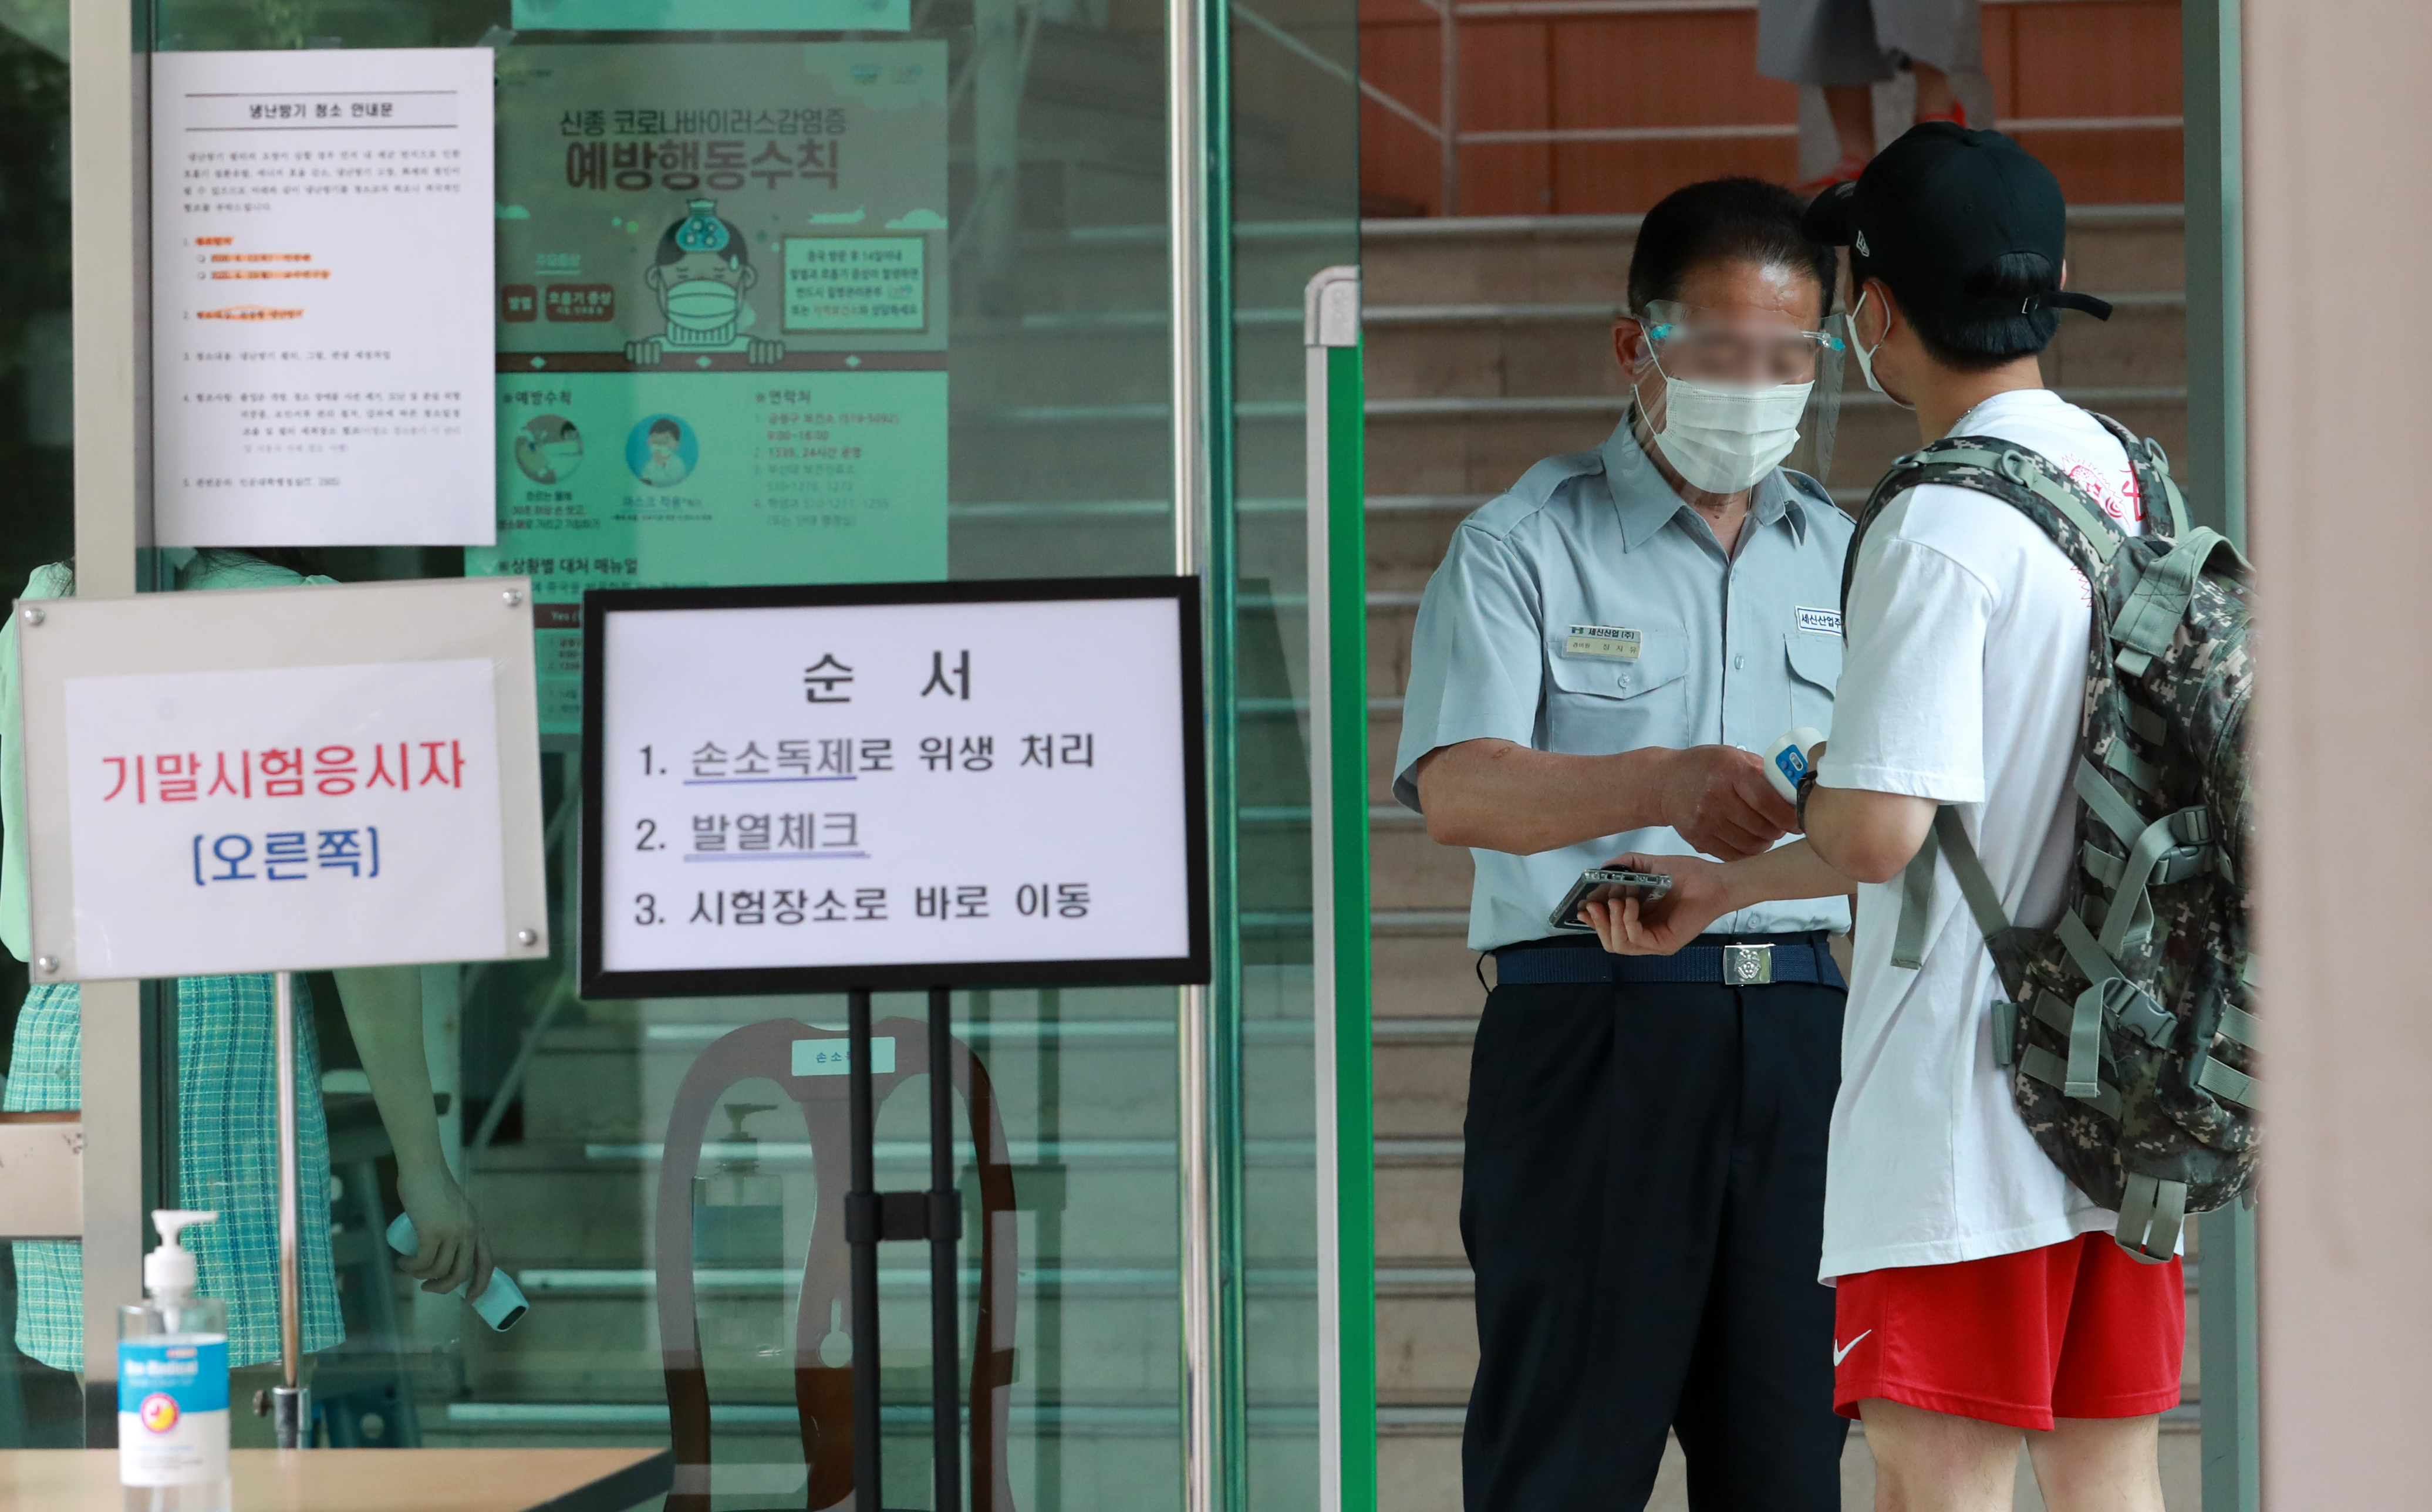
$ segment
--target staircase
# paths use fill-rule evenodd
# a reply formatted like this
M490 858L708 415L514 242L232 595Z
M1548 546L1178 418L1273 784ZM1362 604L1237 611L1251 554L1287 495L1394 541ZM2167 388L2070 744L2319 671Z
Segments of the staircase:
M1375 873L1380 1388L1383 1396L1383 1506L1389 1512L1452 1512L1460 1506L1459 1433L1476 1357L1471 1286L1456 1227L1468 1055L1482 995L1464 939L1472 868L1466 852L1437 846L1390 792L1417 599L1460 519L1545 455L1595 446L1623 414L1623 386L1608 340L1638 220L1633 215L1369 220L1362 227L1367 335L1372 847ZM2183 222L2177 206L2095 206L2071 214L2071 285L2111 298L2119 311L2107 325L2070 315L2047 358L2047 377L2064 393L2186 454ZM1894 457L1917 444L1913 417L1866 390L1850 373L1830 487L1852 508ZM2164 1420L2163 1465L2170 1512L2194 1512L2200 1504L2194 1310L2197 1267L2189 1265L2188 1403ZM1870 1507L1874 1474L1860 1433L1844 1459L1845 1506ZM1669 1455L1650 1512L1686 1508L1678 1449ZM2022 1467L2018 1506L2042 1508Z

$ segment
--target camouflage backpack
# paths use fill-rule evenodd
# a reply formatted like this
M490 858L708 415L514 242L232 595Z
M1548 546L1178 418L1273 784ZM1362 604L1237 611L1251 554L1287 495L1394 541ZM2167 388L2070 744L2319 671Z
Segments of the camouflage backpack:
M1844 613L1865 532L1895 496L1923 484L1959 485L2006 501L2038 526L2085 575L2096 598L2074 781L2077 855L2058 926L2049 932L2013 927L1954 808L1944 806L1906 873L1893 965L1918 967L1937 853L1949 862L2011 998L1994 1008L1994 1058L2009 1069L2015 1102L2040 1147L2087 1198L2120 1214L2116 1240L2141 1261L2164 1262L2173 1253L2183 1218L2251 1197L2257 1163L2257 1038L2244 872L2252 801L2244 741L2253 674L2251 569L2233 545L2209 529L2189 529L2162 448L2097 415L2125 448L2146 504L2167 502L2169 533L2126 537L2085 491L2040 454L1995 437L1950 437L1897 461L1862 512L1844 569Z

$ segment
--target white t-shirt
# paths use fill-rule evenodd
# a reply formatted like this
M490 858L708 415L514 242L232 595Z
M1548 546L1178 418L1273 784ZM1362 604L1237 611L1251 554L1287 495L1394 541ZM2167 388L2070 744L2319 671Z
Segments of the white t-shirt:
M1955 804L2011 918L2027 928L2056 923L2075 841L2071 781L2084 691L2092 594L2083 576L2036 526L2007 503L1972 490L1932 485L1900 495L1866 531L1848 611L1845 665L1819 784L1913 796ZM2014 1107L2007 1072L1993 1064L1989 1007L2004 994L1949 865L1937 865L1921 969L1896 969L1889 960L1900 912L1900 881L1861 886L1840 1086L1831 1126L1821 1277L1963 1261L2045 1247L2117 1222L2074 1188L2036 1145ZM1969 412L1951 433L1996 435L2030 446L2068 470L2130 533L2139 533L2145 512L2123 448L2086 412L2039 389L2000 395Z

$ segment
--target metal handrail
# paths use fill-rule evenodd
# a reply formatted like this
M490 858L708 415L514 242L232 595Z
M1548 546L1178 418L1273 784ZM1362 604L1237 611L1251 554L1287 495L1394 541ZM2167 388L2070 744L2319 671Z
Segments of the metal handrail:
M1443 216L1459 215L1460 148L1472 145L1701 141L1796 138L1800 130L1797 122L1612 127L1466 130L1460 127L1460 32L1462 20L1738 12L1756 10L1760 0L1419 0L1437 15L1440 42L1440 100L1433 119L1363 77L1353 79L1362 96L1421 131L1440 146ZM2175 114L2016 118L2000 124L2009 132L2071 132L2184 129L2184 116ZM1348 71L1236 3L1232 14L1327 73L1349 78ZM2065 0L1980 0L1985 6L2012 7L2061 3ZM2103 0L2066 0L2068 4L2106 3Z

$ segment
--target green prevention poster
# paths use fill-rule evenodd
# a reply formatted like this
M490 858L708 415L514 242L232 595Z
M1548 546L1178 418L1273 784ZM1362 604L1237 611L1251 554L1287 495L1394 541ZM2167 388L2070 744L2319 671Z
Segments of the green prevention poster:
M543 731L572 735L581 724L581 596L585 588L932 580L945 577L948 438L945 46L940 42L544 44L503 50L498 59L498 545L466 551L468 574L529 574L534 581Z

